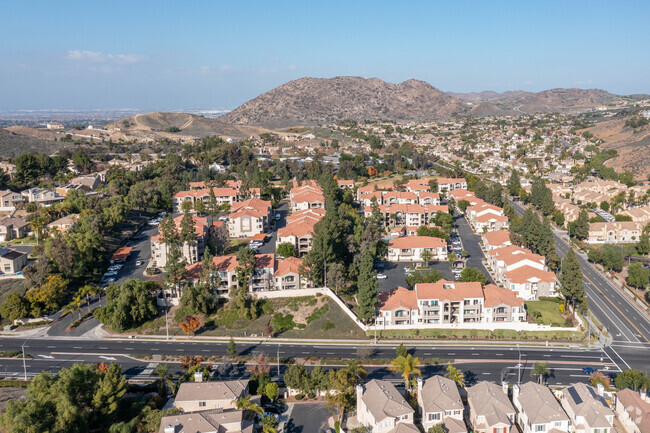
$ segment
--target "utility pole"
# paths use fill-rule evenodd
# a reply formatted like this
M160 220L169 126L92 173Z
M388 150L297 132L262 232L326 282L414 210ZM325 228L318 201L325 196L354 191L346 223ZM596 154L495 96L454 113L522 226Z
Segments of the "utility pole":
M168 317L168 305L167 294L164 292L163 291L165 302L165 314L166 334L166 339L169 340L169 336Z
M374 323L374 343L376 346L377 342L377 315L375 312Z
M29 340L34 335L32 334L27 338L21 346L22 352L22 356L24 372L24 380L27 380L26 361L25 356L25 346Z
M280 344L278 344L277 351L277 369L278 381L280 378L280 361L279 356L280 348Z
M518 377L517 381L518 385L520 385L521 377L521 355L520 348L519 344L517 344L518 354L519 352L518 359L519 359L518 366Z

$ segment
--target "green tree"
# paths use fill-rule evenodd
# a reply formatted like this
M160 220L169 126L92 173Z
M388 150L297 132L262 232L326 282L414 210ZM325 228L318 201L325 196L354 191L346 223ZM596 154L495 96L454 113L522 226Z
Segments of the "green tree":
M470 206L470 202L466 200L462 199L464 200L460 200L457 204L458 207L463 213L467 211L465 210Z
M95 317L101 322L113 330L119 332L141 324L155 317L157 312L154 296L160 287L155 281L146 281L135 279L129 279L119 286L115 284L111 284L106 290L106 305L95 310Z
M484 286L487 282L487 278L485 274L478 269L473 267L465 267L461 272L459 279L459 281L464 282L479 282Z
M181 299L181 305L186 313L193 314L209 314L214 311L216 302L212 292L206 284L190 284L183 288Z
M647 234L649 233L643 233L640 237L639 241L636 245L636 250L638 254L642 255L646 255L650 254L650 235Z
M427 433L446 433L446 430L443 428L442 423L439 423L431 427L427 430Z
M422 253L421 255L422 259L428 268L430 262L433 258L433 254L429 249L425 249Z
M632 286L637 288L644 289L647 287L650 282L649 279L649 272L643 268L640 262L633 262L628 266L627 270L628 274L627 279L627 283Z
M279 394L279 387L276 383L272 382L266 384L265 388L264 393L271 401L275 401Z
M373 268L373 257L369 250L364 250L361 255L361 260L359 266L359 272L357 282L357 293L358 313L359 317L362 321L367 322L374 316L378 293L377 291L378 287L377 274Z
M121 368L116 363L111 363L107 370L99 380L98 387L93 397L92 404L95 411L103 416L110 415L117 411L120 400L125 394L127 389L126 378L122 375Z
M536 362L533 367L530 374L531 378L537 377L539 381L539 384L542 384L545 378L550 375L549 364L544 362Z
M447 368L447 372L444 376L449 379L453 381L459 386L461 387L461 388L465 386L465 377L462 371L452 365L448 365Z
M391 361L391 365L389 368L390 371L394 371L400 373L405 384L407 392L409 391L410 387L411 376L420 376L421 372L418 367L421 365L418 357L412 357L411 353L405 356L399 356Z
M508 192L511 196L518 196L519 192L521 188L521 183L519 174L516 170L512 170L510 177L506 185Z
M261 406L257 403L251 400L251 394L246 395L241 397L236 400L236 408L241 410L246 411L252 412L258 415L263 415L264 411Z
M30 304L31 312L35 318L45 313L50 313L55 311L60 308L64 299L69 281L58 275L49 275L44 284L38 287L27 291L25 298Z
M329 286L335 289L336 295L343 288L346 283L345 268L341 263L332 263L327 266L327 282Z
M17 319L28 317L29 313L29 303L17 292L12 292L5 300L0 307L0 316L6 319L13 321Z
M576 303L580 303L585 310L585 296L584 292L583 275L575 251L571 248L567 253L561 263L561 270L558 278L560 283L560 291L563 295L565 299L565 310L566 308L567 302L571 302L573 306L573 314L575 317L575 307Z
M81 148L73 154L72 158L72 162L76 169L83 173L87 173L92 166L92 162L85 152Z
M573 230L571 230L571 234L582 241L588 237L589 229L589 219L587 211L584 209L582 209L579 214L578 217L573 226Z
M227 349L227 353L229 356L233 356L237 354L238 353L236 344L233 338L231 336L231 340L230 338Z
M613 270L617 272L621 271L625 263L625 259L624 252L621 248L615 247L611 245L605 245L602 249L602 263L605 268L609 270Z
M249 282L252 275L255 269L255 262L256 258L254 250L249 248L243 248L238 251L237 256L238 266L237 264L236 270L237 278L240 286L248 288Z
M397 357L406 357L408 353L407 347L403 344L405 343L400 343L400 344L396 349L396 353Z
M619 373L614 380L615 387L621 390L627 388L631 389L634 391L638 391L641 389L646 389L650 387L650 380L646 372L633 369L629 369L631 370L626 370Z
M285 257L297 257L297 255L294 244L290 242L284 242L277 245L276 249L276 253L278 256Z
M287 370L284 375L284 382L289 388L303 392L309 391L311 384L311 376L308 370L301 364L291 364Z
M433 178L428 181L428 185L430 189L430 192L437 193L438 191L438 182L436 178Z

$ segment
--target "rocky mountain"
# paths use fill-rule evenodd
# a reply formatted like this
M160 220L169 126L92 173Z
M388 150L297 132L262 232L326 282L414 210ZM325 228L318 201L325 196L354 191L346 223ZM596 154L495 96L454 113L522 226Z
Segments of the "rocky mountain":
M506 91L501 93L493 91L471 92L467 93L445 92L450 96L466 101L477 103L477 102L488 101L497 101L508 100L516 98L531 93L526 91L516 90L514 91Z
M236 124L259 125L271 128L280 128L299 125L312 125L349 119L358 121L390 119L397 120L431 120L451 117L466 112L467 108L464 102L448 95L425 82L413 79L397 84L388 83L376 78L346 77L337 77L329 79L303 78L289 82L259 96L221 117L220 120Z

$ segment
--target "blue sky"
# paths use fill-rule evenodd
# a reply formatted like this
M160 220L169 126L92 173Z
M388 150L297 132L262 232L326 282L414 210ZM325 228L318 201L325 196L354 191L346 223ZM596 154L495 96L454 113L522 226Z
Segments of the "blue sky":
M445 91L522 90L538 91L558 87L602 88L618 94L650 93L650 33L647 20L650 15L650 1L392 1L277 1L119 0L99 2L22 0L5 4L0 32L0 109L48 109L133 108L159 110L232 108L282 83L305 76L326 77L345 75L376 77L394 83L417 77Z

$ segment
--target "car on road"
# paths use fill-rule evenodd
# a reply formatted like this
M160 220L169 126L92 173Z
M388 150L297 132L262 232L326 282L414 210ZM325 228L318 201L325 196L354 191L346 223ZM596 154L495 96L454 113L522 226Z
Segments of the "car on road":
M582 370L584 374L589 374L589 375L597 372L597 370L593 368L589 367L586 367L582 369Z
M387 276L385 274L381 273L380 273L378 274L377 275L377 279L387 279Z
M281 214L276 214L275 216L275 220L278 221L281 219Z
M143 262L142 260L137 260L139 261L136 261L135 265L139 267L140 266L144 263Z

